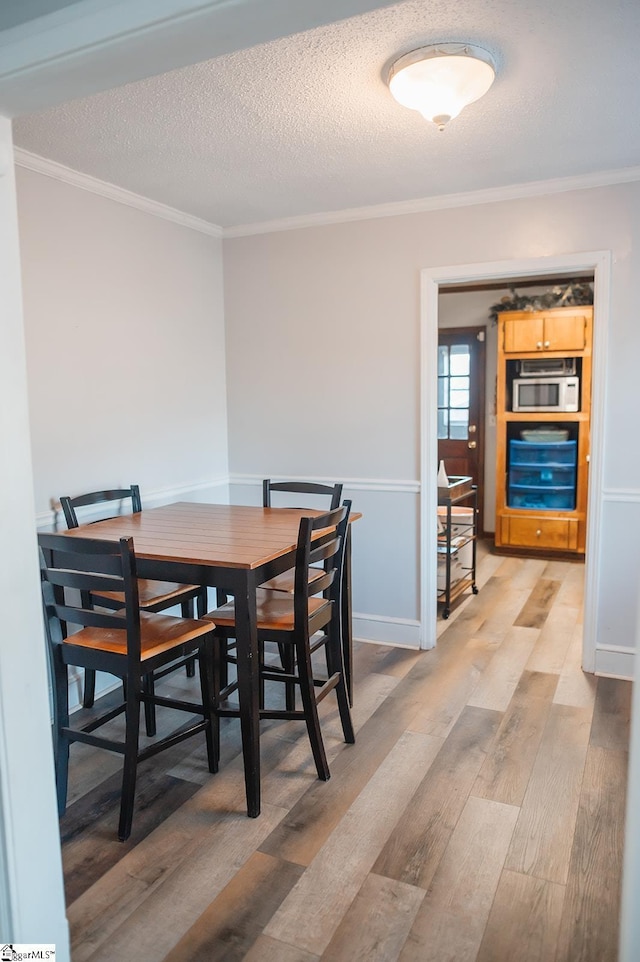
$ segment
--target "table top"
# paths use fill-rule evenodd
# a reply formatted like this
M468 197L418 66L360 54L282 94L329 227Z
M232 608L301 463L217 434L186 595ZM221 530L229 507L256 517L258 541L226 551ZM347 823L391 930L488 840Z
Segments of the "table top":
M122 537L133 537L136 556L157 560L177 561L217 567L252 569L259 567L294 550L297 545L300 517L320 515L321 511L308 508L274 508L186 502L179 502L80 526L67 532L71 536L115 540Z

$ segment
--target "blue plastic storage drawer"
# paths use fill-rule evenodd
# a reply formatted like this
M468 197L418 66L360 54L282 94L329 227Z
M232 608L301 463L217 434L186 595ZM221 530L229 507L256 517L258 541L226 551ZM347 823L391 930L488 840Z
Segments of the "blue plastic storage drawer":
M554 464L531 464L523 465L512 462L509 473L510 484L519 486L550 487L574 487L576 470L574 465Z
M535 443L524 441L510 440L509 445L509 452L510 466L543 464L548 465L575 465L577 457L577 441L570 441L539 443Z
M543 486L525 485L510 483L508 489L508 507L541 510L575 510L575 485L565 486Z

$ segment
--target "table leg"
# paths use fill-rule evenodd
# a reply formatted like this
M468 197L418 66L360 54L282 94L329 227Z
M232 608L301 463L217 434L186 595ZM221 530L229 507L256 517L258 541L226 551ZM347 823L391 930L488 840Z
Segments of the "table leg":
M259 682L259 656L256 621L256 588L255 579L252 572L247 572L247 579L235 595L236 643L238 688L248 817L257 817L260 813L260 757Z
M351 568L351 526L347 525L347 530L343 570L343 578L341 604L341 623L344 667L346 684L350 706L353 706L352 679L353 653L352 620L352 600L351 595L352 591Z

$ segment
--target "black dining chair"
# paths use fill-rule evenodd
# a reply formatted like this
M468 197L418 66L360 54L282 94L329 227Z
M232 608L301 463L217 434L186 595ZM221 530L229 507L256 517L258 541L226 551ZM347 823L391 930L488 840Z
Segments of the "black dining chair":
M286 494L285 498L278 497L278 506L295 507L308 507L307 503L303 505L292 503L300 499L289 495L305 495L304 501L309 499L305 496L312 495L325 505L331 510L335 510L340 504L343 487L342 482L329 485L313 482L297 482L293 481L273 482L269 479L263 479L263 507L267 508L272 506L271 494L274 492ZM292 569L279 574L262 585L262 587L293 594L294 586L294 575ZM309 568L309 579L313 580L321 575L313 568Z
M207 587L139 579L138 594L140 607L145 611L155 613L180 605L182 617L194 618L194 599L197 603L197 613L199 617L207 611ZM68 528L77 528L79 524L76 509L88 506L130 502L131 513L139 513L142 509L139 485L132 485L128 488L97 491L73 497L63 496L60 501ZM117 609L124 605L123 592L103 591L93 595L93 602L104 608ZM149 677L145 683L152 695L155 681L184 664L189 677L193 677L196 663L192 657L185 662L166 668L161 672ZM95 671L86 669L84 681L83 707L89 708L93 705L95 696ZM148 735L155 735L155 716L152 703L146 703L145 710Z
M285 684L286 707L282 709L259 707L260 719L305 720L319 779L328 780L330 774L323 742L317 707L319 703L330 691L335 690L344 737L347 744L355 741L344 674L340 614L344 550L351 503L346 500L343 506L317 517L303 517L300 522L295 561L293 595L264 588L257 588L257 627L260 650L260 682ZM228 642L235 634L235 609L232 601L208 613L205 617L215 624L216 647L214 676L216 704L215 711L219 717L241 717L248 707L231 705L227 699L237 690L237 682L223 684L225 673L219 669L224 660L233 660L233 651ZM264 646L265 642L276 642L281 652L286 651L281 665L264 663ZM325 651L326 677L319 677L317 661L312 658L321 648ZM315 566L322 574L310 583L308 576L309 566ZM296 708L295 691L300 691L301 708Z
M65 813L67 793L70 743L81 742L124 755L118 838L123 841L129 837L132 826L137 768L141 761L200 732L205 732L209 772L218 771L217 718L213 713L213 637L212 622L141 611L133 540L127 537L114 542L55 534L39 534L44 612L54 692L54 741L58 806L60 815ZM124 702L84 725L70 725L68 691L68 666L107 672L123 680ZM145 679L179 657L198 656L200 669L200 702L191 702L158 696L146 690ZM192 726L180 728L143 749L139 748L140 704L165 707L202 716ZM98 609L86 600L103 592L121 592L125 603L116 610ZM123 712L125 717L124 738L93 734L97 729Z
M309 503L299 504L313 500L326 509L334 510L339 506L343 488L342 482L330 485L317 482L279 481L275 482L268 478L262 481L263 508L278 507L309 507ZM294 569L289 569L263 583L262 588L294 594ZM322 569L318 570L311 566L308 573L309 580L313 581L322 576ZM223 686L227 684L226 668L228 661L221 659L221 677ZM220 589L217 593L217 605L223 605L227 599L226 593ZM272 491L276 494L276 504L272 505ZM281 649L281 658L286 659L286 649Z

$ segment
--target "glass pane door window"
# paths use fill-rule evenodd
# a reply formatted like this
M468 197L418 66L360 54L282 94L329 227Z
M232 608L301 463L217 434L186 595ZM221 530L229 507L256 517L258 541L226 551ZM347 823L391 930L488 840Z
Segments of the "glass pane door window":
M469 436L470 377L470 347L464 344L440 344L438 348L438 440L467 440Z

